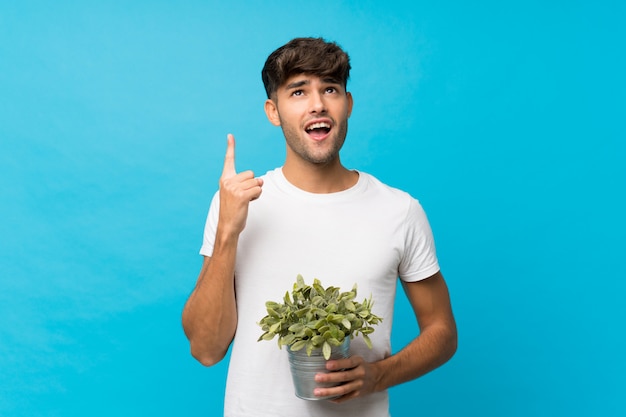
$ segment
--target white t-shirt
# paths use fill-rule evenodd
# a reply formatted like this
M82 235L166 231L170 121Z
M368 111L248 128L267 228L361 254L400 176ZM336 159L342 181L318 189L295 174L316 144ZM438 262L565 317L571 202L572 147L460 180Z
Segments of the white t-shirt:
M372 296L374 301L373 312L384 319L370 336L374 347L370 350L358 336L351 341L350 355L362 355L368 361L379 360L391 354L390 337L397 280L416 281L429 277L439 271L432 233L425 214L418 201L406 193L383 184L371 175L360 172L357 184L344 191L327 194L316 194L303 191L287 181L280 167L263 175L264 185L260 198L250 203L246 226L239 239L235 269L235 279L238 315L238 325L231 352L226 391L224 416L243 417L255 416L282 417L304 416L379 417L389 415L388 392L381 392L340 404L323 401L306 401L295 396L286 349L278 349L276 340L256 342L263 330L256 323L267 314L264 303L269 300L281 302L285 292L290 291L299 273L309 285L316 277L325 286L334 286L348 292L356 282L358 286L357 302ZM206 224L201 255L212 255L219 210L219 193L212 201Z

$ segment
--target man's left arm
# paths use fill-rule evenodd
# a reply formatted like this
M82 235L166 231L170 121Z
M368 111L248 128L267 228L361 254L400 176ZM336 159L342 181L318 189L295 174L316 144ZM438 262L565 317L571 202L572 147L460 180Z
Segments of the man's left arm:
M326 364L329 371L346 370L316 375L316 382L340 382L344 384L331 388L317 388L314 395L323 396L341 396L333 402L341 402L386 389L395 385L415 379L442 365L452 357L457 347L457 331L446 283L441 273L437 273L428 278L414 282L403 282L403 287L414 311L420 331L420 335L397 353L379 361L369 363L359 356L354 356L346 359L330 361Z

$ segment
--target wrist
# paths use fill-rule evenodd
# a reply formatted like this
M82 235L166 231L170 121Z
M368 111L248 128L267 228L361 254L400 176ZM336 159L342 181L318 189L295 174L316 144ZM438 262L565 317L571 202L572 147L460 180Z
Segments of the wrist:
M377 362L372 363L372 373L374 384L373 388L375 392L383 391L389 388L385 382L384 376L386 372L386 364L384 363L385 359Z
M215 238L214 247L214 252L221 252L225 251L228 252L232 251L236 251L239 235L241 233L232 228L226 227L218 227Z

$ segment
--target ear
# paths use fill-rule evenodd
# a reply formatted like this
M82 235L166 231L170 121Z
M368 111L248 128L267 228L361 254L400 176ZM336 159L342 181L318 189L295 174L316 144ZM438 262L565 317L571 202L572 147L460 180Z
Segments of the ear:
M279 126L281 125L280 118L278 112L276 103L271 99L267 99L264 104L264 109L267 117L270 122L271 123L275 126Z
M349 118L351 114L353 106L353 98L351 93L350 92L346 92L347 97L348 101L348 112L347 117Z

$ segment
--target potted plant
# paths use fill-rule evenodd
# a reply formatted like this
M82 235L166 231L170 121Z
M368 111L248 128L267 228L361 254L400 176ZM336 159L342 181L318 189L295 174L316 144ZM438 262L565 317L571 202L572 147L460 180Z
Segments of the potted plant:
M278 347L287 346L291 368L297 395L301 398L315 400L322 398L313 396L312 390L317 386L313 379L316 372L325 372L325 362L330 359L347 358L351 338L361 335L369 348L373 347L369 335L375 330L372 326L378 324L383 319L372 313L373 299L365 299L362 303L355 301L357 294L357 284L353 285L352 291L344 292L335 287L324 288L319 280L315 278L312 285L307 285L302 276L298 275L291 294L287 291L282 302L266 301L267 315L260 320L259 324L264 332L258 340L271 340L278 336Z

